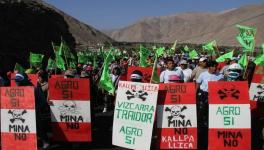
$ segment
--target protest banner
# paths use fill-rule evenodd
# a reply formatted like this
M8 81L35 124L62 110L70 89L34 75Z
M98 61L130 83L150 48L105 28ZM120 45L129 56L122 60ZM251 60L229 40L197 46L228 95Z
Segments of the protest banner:
M157 110L157 117L158 139L158 149L197 149L197 129L196 100L195 87L194 83L169 83L167 84L160 84L159 89L158 103Z
M133 72L133 71L137 70L141 72L142 72L143 75L142 80L143 83L150 83L152 73L152 69L154 68L150 67L137 67L131 66L129 67L128 68L127 77L127 81L131 81L130 79L131 75ZM158 75L160 75L160 70L158 67Z
M64 75L56 74L58 75L51 75L51 78L64 78Z
M35 109L35 105L34 88L29 86L25 87L19 86L21 87L1 87L1 150L37 150L36 122Z
M49 99L52 103L51 107L51 123L53 131L53 140L58 141L91 141L91 124L90 101L90 93L89 80L85 79L74 79L50 78L49 83Z
M248 90L248 85L246 81L235 81L229 82L220 81L216 82L209 82L209 94L208 98L209 102L209 138L208 144L209 143L208 149L217 150L222 149L220 150L229 149L235 149L246 150L251 149L251 123L250 110Z
M34 86L37 86L38 78L39 77L35 74L27 74L28 77L31 82ZM12 80L11 81L11 87L17 86L16 85L15 80ZM12 79L15 77L15 73L12 73L11 76Z
M256 65L255 70L250 87L249 91L250 101L251 111L253 116L258 117L263 117L264 115L264 80L264 66L257 66Z
M115 145L127 148L133 149L146 150L150 149L151 139L155 113L158 93L158 84L151 84L135 82L120 81L118 85L118 89L117 93L116 102L114 113L113 131L112 140L113 145Z

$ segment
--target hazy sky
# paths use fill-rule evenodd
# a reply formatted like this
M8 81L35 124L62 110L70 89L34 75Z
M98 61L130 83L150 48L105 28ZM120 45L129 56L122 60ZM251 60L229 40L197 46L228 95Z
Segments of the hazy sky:
M264 0L43 0L70 15L85 23L93 26L98 29L110 29L123 27L133 23L140 19L145 17L156 16L164 16L178 13L189 12L218 12L223 11L228 9L237 8L244 5L264 3Z

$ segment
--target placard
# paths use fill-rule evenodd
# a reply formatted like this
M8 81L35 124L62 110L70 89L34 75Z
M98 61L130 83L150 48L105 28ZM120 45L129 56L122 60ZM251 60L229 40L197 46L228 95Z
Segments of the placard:
M220 81L216 82L209 82L209 138L208 144L209 143L208 149L220 150L229 149L233 149L246 150L251 149L251 121L249 100L248 91L248 86L247 81L237 81L229 82Z
M120 81L118 85L118 89L117 93L116 102L114 113L114 117L113 130L112 141L113 145L115 145L131 149L146 150L150 149L151 139L156 107L158 91L158 84L151 84L135 82Z
M196 106L196 102L195 87L194 83L167 83L165 84L160 84L157 111L157 115L158 139L158 145L159 149L197 149L197 123Z
M25 87L19 86L21 87L1 87L1 146L2 150L36 150L37 148L36 123L35 108L34 88L30 86Z
M53 131L53 135L54 135L52 139L56 141L92 141L91 134L91 123L90 100L90 94L89 79L69 79L53 78L49 78L49 99L52 103L51 107L51 123Z

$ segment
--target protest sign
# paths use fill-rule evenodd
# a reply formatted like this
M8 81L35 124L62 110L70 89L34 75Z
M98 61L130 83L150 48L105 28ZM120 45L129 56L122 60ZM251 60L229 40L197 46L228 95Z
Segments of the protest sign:
M150 149L150 146L153 126L156 107L158 91L158 85L154 84L141 83L137 82L120 81L118 85L118 89L117 93L116 102L114 113L114 117L112 141L113 145L129 148L133 149L146 150Z
M90 93L89 80L85 79L70 79L54 78L49 79L49 99L52 103L51 108L51 123L53 131L53 140L58 141L91 141L91 125L90 102Z
M34 87L25 87L19 86L21 87L1 87L1 138L2 150L36 150L37 148L36 123L35 108L35 104Z
M143 75L142 80L143 83L150 83L152 73L152 69L154 68L150 67L137 67L132 66L128 67L127 77L127 81L131 81L131 75L133 72L133 71L137 70L141 72L142 72ZM160 70L158 67L158 75L160 75Z
M264 115L264 80L264 66L256 66L255 69L254 76L253 74L252 82L251 82L249 91L250 101L252 115L256 117L263 117Z
M250 110L248 90L248 85L246 81L237 81L227 82L221 81L223 82L209 82L209 138L208 144L209 143L208 149L216 149L214 150L223 149L236 149L247 150L251 148L251 123Z
M196 102L195 87L194 83L169 83L167 84L160 84L157 111L157 116L158 138L158 145L159 149L197 149L197 129L196 106Z

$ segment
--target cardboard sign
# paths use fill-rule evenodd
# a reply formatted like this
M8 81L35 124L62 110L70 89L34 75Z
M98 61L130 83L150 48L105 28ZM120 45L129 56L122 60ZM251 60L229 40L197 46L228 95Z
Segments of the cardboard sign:
M127 77L127 81L131 81L130 76L131 78L131 73L132 75L133 71L137 70L142 72L143 76L142 81L144 83L150 83L152 72L152 67L137 67L131 66L129 67L128 68ZM158 68L158 75L160 75L160 68Z
M221 82L209 82L209 136L209 144L208 149L216 149L214 150L222 149L220 150L227 149L235 149L246 150L251 149L251 124L250 109L248 92L248 86L247 81L222 82Z
M157 115L158 139L158 145L159 149L197 149L197 133L196 102L195 87L194 83L171 83L167 84L160 84L159 89L159 93L157 111Z
M27 75L31 82L34 86L37 86L38 78L39 77L35 74L27 74ZM15 80L11 80L11 87L17 86L16 85ZM15 77L15 73L12 73L11 76L11 78L14 78Z
M19 86L21 87L1 87L1 140L2 150L37 150L36 122L35 109L35 105L34 88L29 86L25 87Z
M49 78L49 99L54 105L50 106L51 110L51 123L53 131L53 140L58 141L92 141L91 134L91 123L90 100L90 94L89 79L69 79L53 78Z
M250 101L251 111L253 116L259 117L263 117L264 115L264 80L264 66L256 66L252 81L250 87L249 91Z
M151 84L134 82L120 81L118 85L118 89L117 93L115 109L114 114L113 131L112 140L113 145L115 145L127 148L133 149L146 150L150 149L151 139L155 113L158 93L158 84Z

